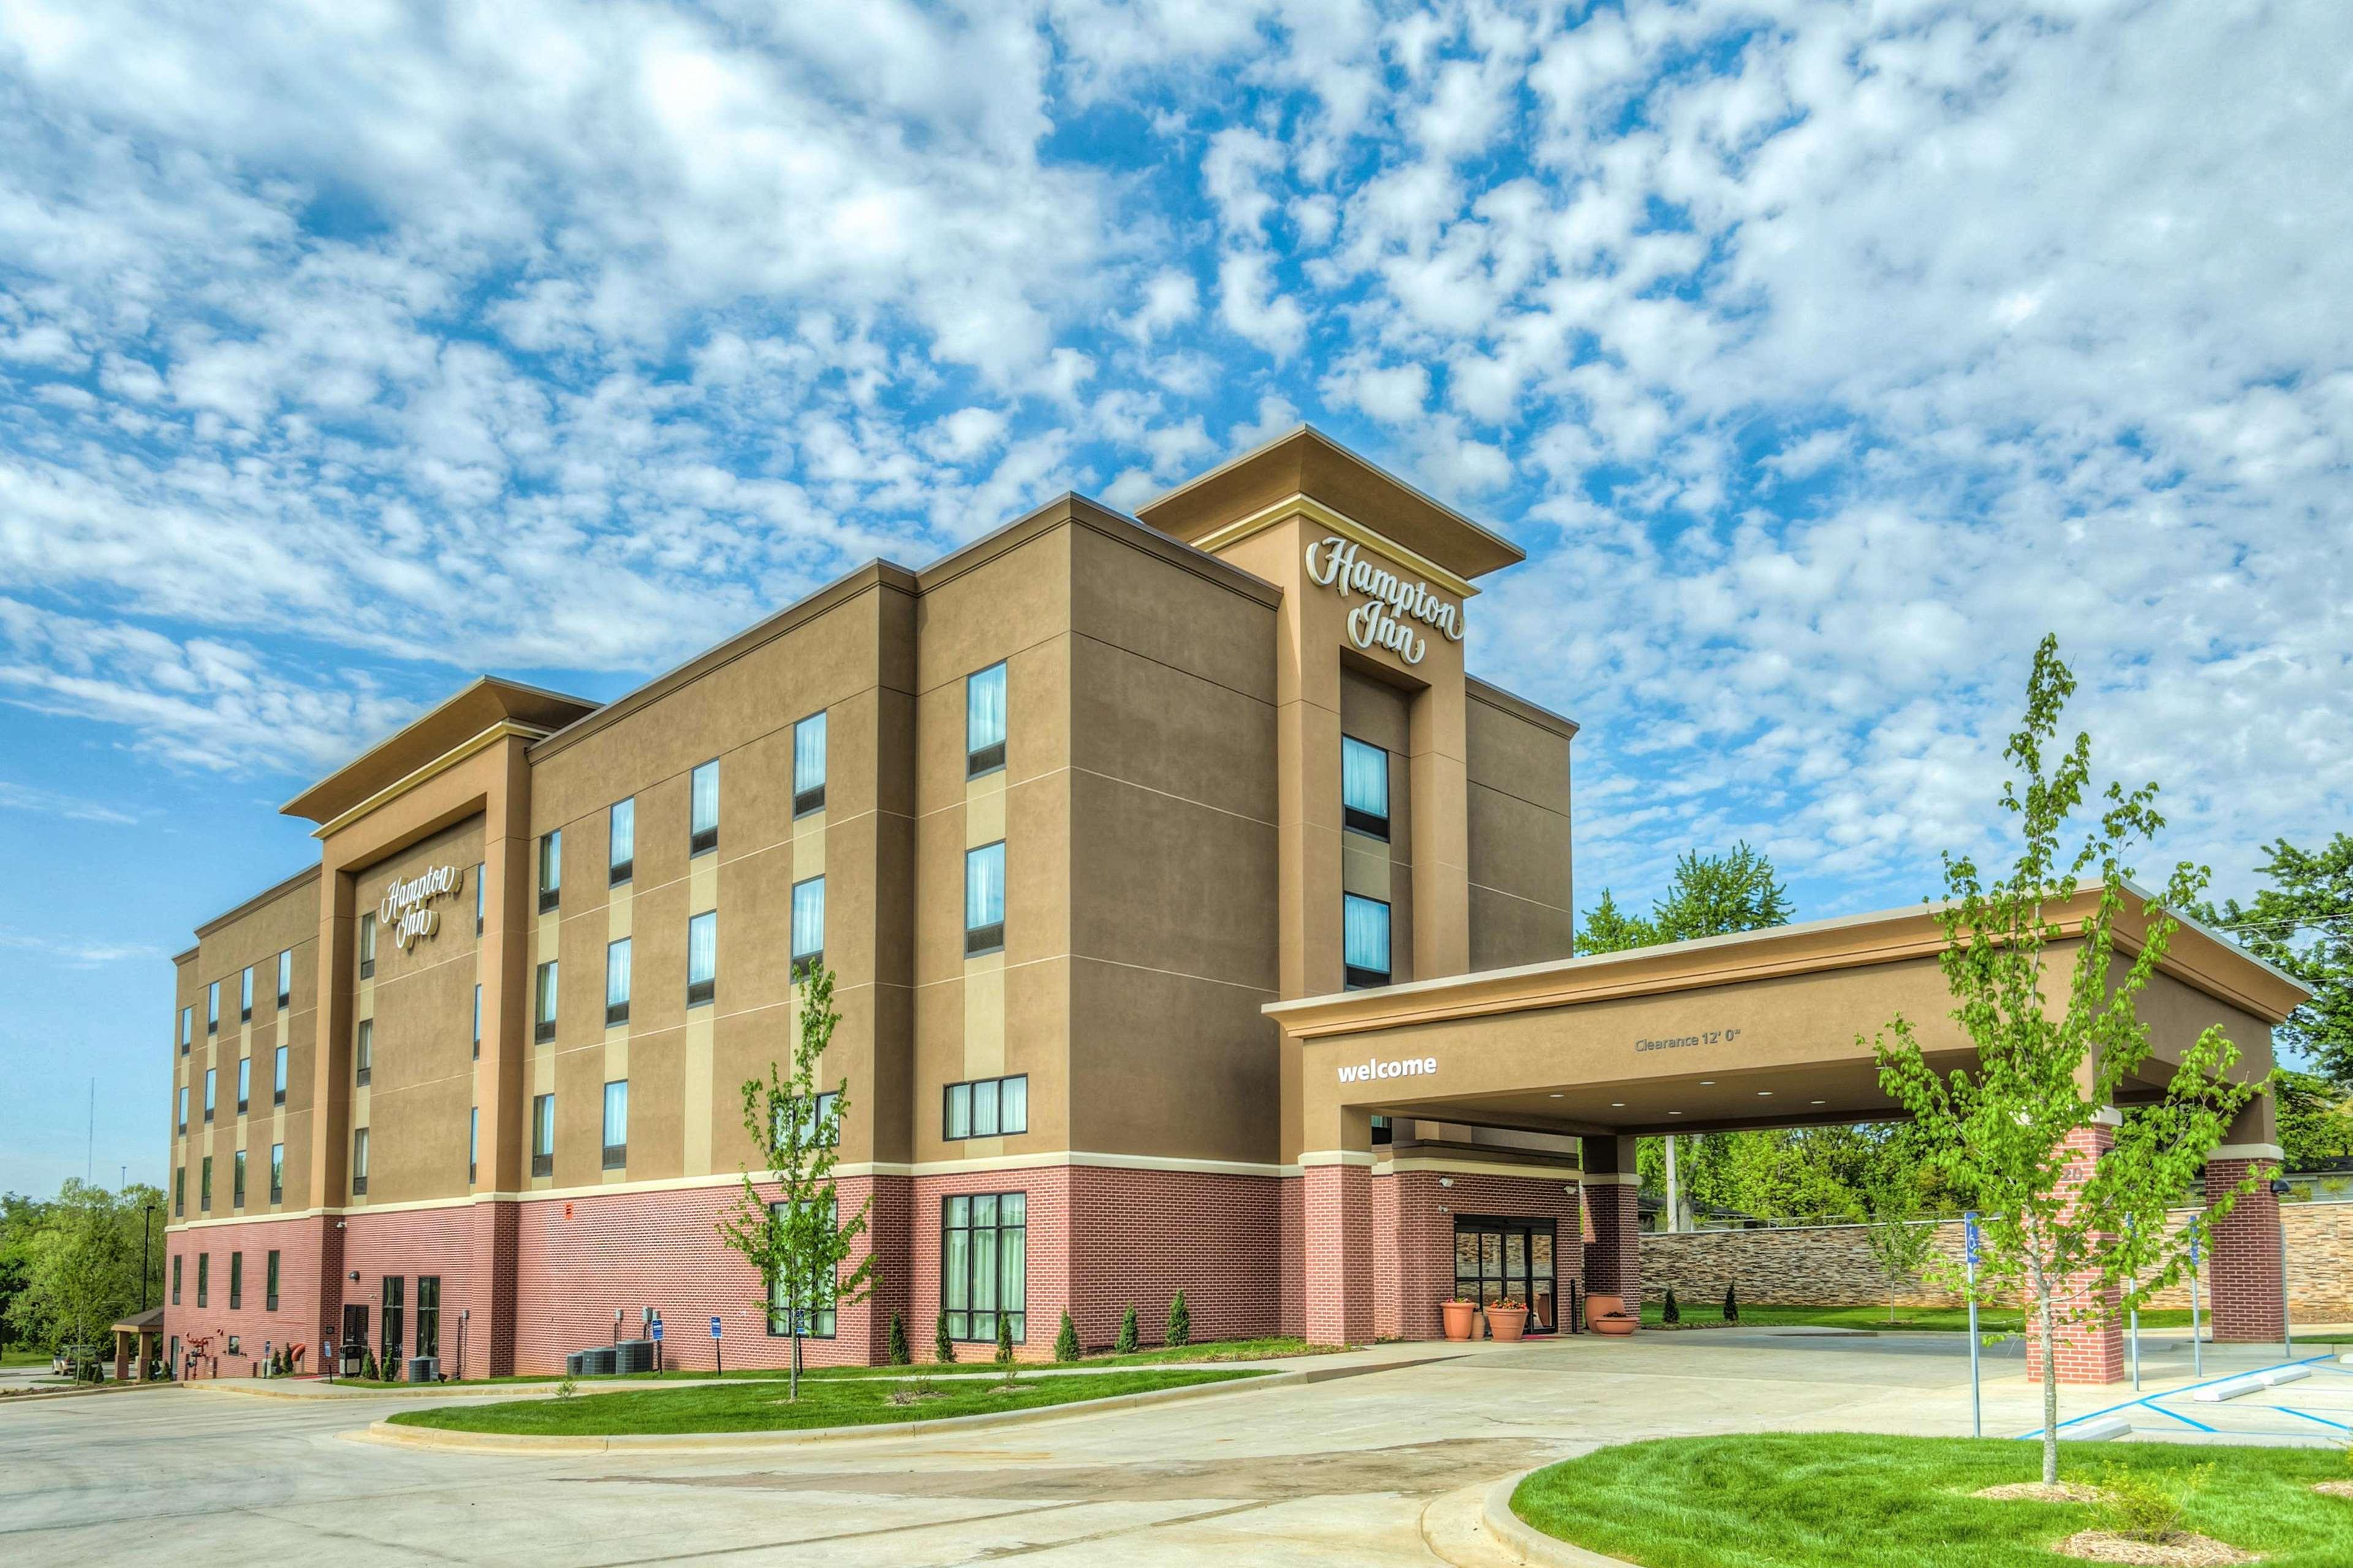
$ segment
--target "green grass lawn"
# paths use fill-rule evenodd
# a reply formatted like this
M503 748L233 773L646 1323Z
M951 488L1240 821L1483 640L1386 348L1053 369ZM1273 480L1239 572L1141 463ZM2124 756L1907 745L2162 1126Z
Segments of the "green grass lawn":
M0 1367L11 1367L26 1365L47 1365L53 1358L47 1351L26 1345L9 1345L0 1349Z
M2092 1506L1978 1500L1968 1494L1987 1486L2040 1479L2040 1444L2020 1441L1886 1437L1848 1434L1772 1434L1650 1442L1609 1447L1536 1472L1519 1486L1512 1503L1525 1521L1569 1542L1652 1568L2053 1568L2050 1544L2101 1522ZM2108 1465L2162 1479L2212 1464L2211 1477L2188 1505L2188 1526L2262 1556L2269 1568L2313 1568L2353 1563L2353 1501L2314 1494L2310 1483L2353 1475L2341 1451L2246 1447L2211 1448L2115 1444L2063 1444L2061 1479L2097 1484Z
M942 1380L935 1396L893 1405L891 1395L907 1385L842 1377L804 1380L798 1403L787 1403L785 1391L770 1380L579 1397L454 1405L394 1415L393 1423L461 1431L544 1436L765 1431L913 1421L1071 1404L1130 1394L1242 1379L1260 1374L1240 1371L1129 1370L1097 1376L1026 1379L1006 1390L1000 1379Z
M1966 1308L1898 1307L1892 1324L1886 1306L1741 1305L1740 1321L1748 1326L1820 1326L1897 1331L1966 1331L1968 1325ZM1979 1308L1981 1332L2022 1332L2022 1314L2017 1309ZM2191 1321L2188 1309L2150 1309L2140 1315L2143 1329L2187 1328ZM1685 1324L1722 1323L1720 1300L1681 1301ZM1662 1324L1663 1302L1646 1300L1641 1308L1644 1326L1656 1327Z

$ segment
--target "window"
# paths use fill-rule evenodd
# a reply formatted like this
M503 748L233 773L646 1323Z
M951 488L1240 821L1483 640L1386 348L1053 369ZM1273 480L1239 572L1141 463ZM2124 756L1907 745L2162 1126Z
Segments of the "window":
M242 1116L248 1110L249 1099L250 1058L239 1058L237 1068L237 1111Z
M828 1283L819 1289L820 1300L806 1303L795 1301L788 1283L781 1279L774 1282L770 1293L768 1331L771 1335L788 1335L794 1331L792 1313L799 1311L799 1331L803 1337L833 1338L837 1331L837 1288ZM773 1223L781 1223L787 1205L775 1202L770 1205ZM838 1224L838 1205L828 1201L826 1211L828 1223Z
M691 856L702 854L717 847L719 826L719 763L713 760L694 768L691 775Z
M606 1023L608 1026L627 1023L630 1015L632 940L625 938L609 943L607 948Z
M280 1204L283 1198L284 1146L281 1142L271 1145L269 1159L269 1203L274 1205Z
M537 965L535 989L534 1043L545 1043L554 1040L556 1032L558 981L558 965L554 960Z
M472 1007L472 1057L479 1060L481 1039L481 1005L482 986L478 983L473 986Z
M234 1152L232 1157L232 1208L241 1208L245 1205L246 1193L247 1151L239 1149Z
M1369 1119L1369 1141L1376 1145L1391 1144L1394 1141L1394 1131L1390 1117L1380 1114L1374 1114Z
M276 1047L274 1054L273 1075L273 1106L284 1106L287 1095L289 1047L282 1045Z
M794 815L797 816L822 809L826 802L827 765L827 716L823 711L797 722L794 732Z
M192 1046L194 1010L192 1006L182 1008L180 1012L180 1028L179 1038L180 1055L185 1056L189 1054Z
M539 848L538 910L543 913L557 909L560 900L562 846L562 832L556 829L542 837Z
M633 877L634 853L634 798L617 803L610 807L608 816L608 886L617 886L630 882Z
M172 1272L171 1300L173 1305L176 1306L182 1303L183 1264L184 1260L182 1255L174 1255L172 1261Z
M1001 662L966 678L967 777L976 777L1006 766L1007 708L1006 666Z
M358 933L359 953L359 977L364 980L373 977L375 972L377 936L377 921L372 912L362 916Z
M219 1020L220 987L218 981L208 984L206 996L206 1020L208 1036L217 1033Z
M998 1312L1005 1314L1010 1339L1018 1344L1026 1341L1026 1193L949 1196L943 1200L943 1299L948 1334L954 1340L992 1342L997 1339Z
M382 1321L379 1355L385 1377L389 1380L397 1376L396 1366L402 1358L403 1334L405 1327L405 1280L399 1277L384 1277L381 1288Z
M1389 923L1390 910L1388 903L1351 894L1344 894L1344 957L1345 986L1350 989L1387 985L1390 981Z
M185 1215L185 1169L184 1165L174 1168L174 1210L176 1218Z
M947 1084L944 1092L944 1137L950 1140L1021 1133L1027 1131L1027 1075Z
M438 1306L439 1279L434 1276L421 1276L417 1279L416 1307L417 1310L415 1355L422 1357L438 1356Z
M253 1009L254 973L252 966L246 966L241 973L240 992L240 1022L250 1022Z
M280 1252L275 1249L267 1251L265 1268L265 1310L273 1312L280 1309Z
M290 950L281 951L278 960L276 992L276 1005L282 1010L290 1006L292 977L292 955Z
M554 1125L554 1093L547 1093L534 1097L533 1114L533 1137L532 1174L535 1177L553 1175Z
M200 1212L208 1212L212 1206L213 1172L214 1158L208 1155L202 1159L200 1170Z
M209 1285L209 1253L199 1253L198 1259L196 1291L196 1306L201 1309L208 1306Z
M351 1184L351 1192L355 1195L364 1194L368 1189L369 1130L363 1126L353 1131Z
M815 968L822 963L825 942L825 879L820 875L794 885L791 897L791 971L797 978L807 968Z
M1345 827L1387 840L1389 837L1388 784L1389 755L1386 750L1345 735L1342 739L1343 805Z
M968 850L965 858L965 952L967 956L1001 950L1004 944L1005 893L1005 843L1001 841Z
M356 1086L368 1086L372 1080L373 1051L373 1018L366 1018L357 1021L354 1048L355 1081Z
M186 1133L188 1123L188 1110L189 1089L184 1085L177 1089L177 1102L176 1131L181 1134Z
M716 910L694 915L689 921L687 1004L691 1006L711 1003L715 994L716 940Z
M483 873L486 868L486 863L478 863L475 871L476 898L475 902L475 919L476 933L479 938L483 934L485 928L486 893Z
M776 1125L774 1136L776 1142L783 1143L785 1136L786 1119L798 1106L800 1142L803 1147L836 1146L839 1140L839 1094L834 1091L822 1091L807 1100L797 1098L776 1107Z
M628 1085L626 1079L607 1082L604 1087L603 1131L603 1169L617 1170L625 1167L627 1162Z
M469 1133L469 1185L476 1184L479 1144L479 1107L470 1107Z
M228 1307L231 1311L241 1310L242 1289L242 1251L236 1251L229 1254L228 1288Z
M206 1071L204 1089L204 1121L207 1123L214 1121L216 1110L216 1069L208 1068Z

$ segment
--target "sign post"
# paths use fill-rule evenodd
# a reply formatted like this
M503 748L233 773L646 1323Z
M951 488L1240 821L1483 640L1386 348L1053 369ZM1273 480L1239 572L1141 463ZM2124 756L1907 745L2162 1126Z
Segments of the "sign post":
M2284 1250L2284 1226L2280 1225L2274 1232L2277 1237L2280 1287L2283 1318L2284 1359L2292 1361L2294 1357L2293 1330L2290 1316L2290 1302ZM2288 1182L2274 1175L2269 1184L2270 1192L2275 1200L2288 1195L2293 1189Z
M649 1334L655 1345L656 1358L655 1371L658 1377L662 1374L662 1363L663 1324L659 1315L654 1315L649 1323Z
M1980 1380L1980 1352L1976 1281L1980 1252L1980 1239L1976 1211L1968 1211L1963 1215L1965 1227L1965 1261L1967 1272L1969 1354L1972 1394L1971 1397L1973 1436L1982 1437Z
M2200 1330L2200 1246L2197 1228L2193 1221L2189 1240L2192 1321L2193 1363L2194 1375L2202 1380L2202 1335Z
M2133 1388L2137 1394L2141 1390L2141 1368L2138 1313L2137 1282L2136 1274L2130 1280L2129 1287L2135 1293L2129 1313L2129 1327ZM2127 1228L2137 1233L2137 1225L2127 1216Z
M719 1375L723 1376L723 1350L722 1342L722 1320L720 1316L714 1315L710 1318L710 1333L713 1342L715 1360Z

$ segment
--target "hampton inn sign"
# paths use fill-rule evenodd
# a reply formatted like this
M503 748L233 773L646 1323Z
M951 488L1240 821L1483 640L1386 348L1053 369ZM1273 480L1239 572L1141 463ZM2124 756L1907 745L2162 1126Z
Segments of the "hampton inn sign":
M1309 580L1346 595L1353 593L1366 598L1350 612L1346 624L1351 639L1359 649L1378 647L1396 652L1409 666L1421 663L1427 644L1401 617L1409 617L1442 633L1451 642L1462 640L1461 606L1440 598L1423 581L1409 582L1360 556L1357 544L1336 534L1306 546L1305 562Z
M433 905L443 898L454 897L462 890L464 873L461 868L442 864L430 868L414 879L389 881L376 914L379 925L390 928L395 946L405 951L416 942L438 933L439 916Z

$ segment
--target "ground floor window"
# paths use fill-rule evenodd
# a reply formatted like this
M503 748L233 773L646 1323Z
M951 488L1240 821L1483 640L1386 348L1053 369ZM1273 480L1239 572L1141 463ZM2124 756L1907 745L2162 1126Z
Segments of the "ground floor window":
M792 1313L797 1309L800 1314L799 1333L805 1338L832 1338L836 1336L838 1317L834 1289L825 1289L819 1301L796 1304L786 1283L779 1279L771 1287L767 1331L774 1336L789 1336L794 1331ZM838 1205L828 1201L828 1219L838 1226ZM772 1216L781 1217L786 1205L775 1202L770 1205ZM819 1096L820 1102L837 1098L831 1094ZM820 1119L827 1113L820 1109Z
M382 1281L380 1358L383 1376L389 1380L397 1376L396 1368L401 1357L405 1322L405 1280L400 1277L385 1277Z
M438 1355L439 1277L423 1276L417 1279L416 1307L417 1314L415 1355L427 1357Z
M1525 1304L1529 1310L1528 1331L1551 1331L1556 1326L1556 1221L1457 1216L1455 1223L1455 1294L1485 1305L1507 1299Z
M949 1336L957 1341L994 1342L997 1336L999 1313L1004 1314L1012 1342L1026 1341L1026 1193L949 1196L943 1200L943 1303Z
M280 1300L280 1254L279 1250L272 1249L267 1252L266 1268L266 1310L273 1312L279 1310Z

